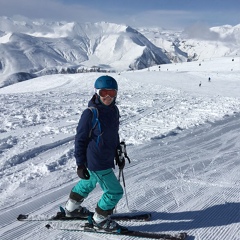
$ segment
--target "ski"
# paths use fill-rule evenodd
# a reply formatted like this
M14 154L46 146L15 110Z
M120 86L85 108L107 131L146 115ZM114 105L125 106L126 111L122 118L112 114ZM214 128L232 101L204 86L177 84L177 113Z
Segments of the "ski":
M17 220L22 221L69 221L78 220L87 221L87 218L75 217L66 217L65 211L61 209L61 212L59 212L55 215L54 216L40 215L32 215L20 214L17 218ZM151 218L151 213L134 213L136 214L131 213L127 214L128 213L124 213L120 214L115 214L111 215L111 219L115 220L116 221L149 221ZM90 212L90 216L94 214L93 212Z
M88 223L84 224L86 225L80 226L76 226L72 229L71 226L63 227L58 227L48 224L45 226L49 229L52 229L64 231L84 232L90 232L98 234L106 234L128 236L132 236L140 238L160 239L161 240L185 240L187 237L187 233L179 233L174 235L170 234L160 233L153 233L140 231L130 230L124 227L120 228L117 232L105 231L100 229L94 228L92 224Z

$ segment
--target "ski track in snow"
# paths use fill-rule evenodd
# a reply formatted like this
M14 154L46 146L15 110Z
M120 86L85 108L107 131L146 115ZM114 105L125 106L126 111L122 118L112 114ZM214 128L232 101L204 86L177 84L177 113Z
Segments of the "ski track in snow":
M218 74L207 68L202 72L177 72L181 66L184 70L187 65L164 65L160 74L157 68L113 75L119 82L118 104L121 115L121 125L120 132L121 138L126 140L131 163L127 165L124 171L129 204L131 210L153 212L153 221L142 223L127 223L130 229L154 232L173 232L185 231L189 233L189 240L216 240L221 239L240 240L240 165L239 160L240 150L240 121L239 72L222 72ZM81 112L85 109L92 94L91 90L98 73L86 74L47 76L16 84L0 90L0 107L1 111L0 126L0 205L1 209L0 220L0 239L85 239L134 239L134 237L101 235L90 233L62 232L55 230L48 230L44 228L45 223L16 222L16 218L19 213L46 214L54 214L60 205L64 205L72 186L78 181L75 171L75 161L73 155L73 143L75 131ZM101 193L101 189L97 188L83 204L93 211ZM116 208L120 212L127 212L125 195ZM211 83L206 82L208 74L214 77ZM201 88L197 87L200 80L203 84ZM221 75L217 82L214 78ZM214 66L214 60L208 64Z

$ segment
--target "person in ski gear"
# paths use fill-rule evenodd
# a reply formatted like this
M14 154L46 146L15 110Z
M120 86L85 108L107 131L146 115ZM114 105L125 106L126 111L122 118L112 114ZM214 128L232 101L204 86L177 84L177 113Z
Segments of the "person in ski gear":
M117 157L120 147L119 132L119 111L116 105L116 100L118 89L118 85L115 79L109 76L102 76L97 78L94 85L95 93L88 104L88 108L83 111L77 127L75 139L75 150L74 154L77 166L77 174L81 179L72 189L68 200L65 207L66 215L68 217L83 217L87 218L89 216L89 212L86 208L81 206L84 199L88 197L89 193L95 189L97 182L103 191L102 195L96 206L95 212L92 218L93 225L107 231L117 231L121 226L119 225L109 217L112 214L115 207L123 195L123 189L112 169L115 168L114 159L116 160L116 165L118 165L120 169L124 167L126 159ZM97 119L93 119L93 109L90 108L95 108L98 113ZM98 122L93 128L93 120Z

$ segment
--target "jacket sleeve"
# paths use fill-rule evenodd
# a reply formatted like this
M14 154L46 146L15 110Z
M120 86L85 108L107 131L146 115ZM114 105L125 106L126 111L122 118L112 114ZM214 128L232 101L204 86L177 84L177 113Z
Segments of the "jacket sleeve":
M87 160L86 156L87 148L89 141L89 133L92 127L92 113L90 109L85 109L87 110L84 110L79 121L76 131L75 140L75 147L74 154L76 161L77 166L80 166L87 165Z

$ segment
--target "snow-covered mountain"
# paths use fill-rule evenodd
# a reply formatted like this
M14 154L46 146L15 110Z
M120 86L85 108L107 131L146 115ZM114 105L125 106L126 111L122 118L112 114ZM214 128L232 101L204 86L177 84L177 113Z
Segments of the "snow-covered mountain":
M169 58L171 62L200 61L213 58L226 56L230 56L234 57L240 55L240 24L235 26L227 25L209 28L199 24L197 24L187 28L183 31L171 31L160 28L144 28L136 29L149 39L152 43L166 51Z
M173 62L200 61L212 58L226 56L239 56L240 52L240 25L232 26L228 25L210 28L204 26L196 25L182 31L172 31L159 28L148 28L134 29L129 26L105 22L91 23L63 22L49 22L42 20L35 21L25 18L19 18L15 20L7 17L0 17L0 87L39 76L56 73L72 73L90 71L119 71L145 68L156 65Z
M24 73L24 78L33 76L26 74L46 74L51 72L74 71L83 71L83 68L93 68L108 70L117 70L140 69L159 64L171 62L162 50L154 45L144 36L129 26L103 22L82 24L74 22L69 23L57 22L48 23L44 22L19 21L15 21L9 18L1 17L0 22L1 37L0 38L0 55L1 73L8 77L8 81L5 81L5 86L19 80L19 72ZM13 75L9 79L9 73ZM70 70L65 68L70 67Z

